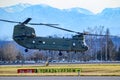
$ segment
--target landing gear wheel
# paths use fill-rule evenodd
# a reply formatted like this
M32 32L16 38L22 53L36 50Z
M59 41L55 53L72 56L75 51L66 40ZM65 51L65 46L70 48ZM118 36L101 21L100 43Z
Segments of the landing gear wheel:
M25 52L28 52L28 49L25 49Z
M61 51L60 51L58 55L61 56L63 55Z

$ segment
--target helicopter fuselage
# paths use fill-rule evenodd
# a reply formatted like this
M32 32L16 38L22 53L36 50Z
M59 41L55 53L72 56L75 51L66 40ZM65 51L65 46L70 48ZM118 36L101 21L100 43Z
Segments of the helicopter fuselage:
M85 46L84 37L83 35L76 35L71 38L61 38L45 37L37 37L35 34L35 30L33 28L23 25L17 25L14 27L13 38L19 45L20 45L28 49L34 49L45 50L49 50L64 51L72 51L83 52L88 50L88 48L86 44Z

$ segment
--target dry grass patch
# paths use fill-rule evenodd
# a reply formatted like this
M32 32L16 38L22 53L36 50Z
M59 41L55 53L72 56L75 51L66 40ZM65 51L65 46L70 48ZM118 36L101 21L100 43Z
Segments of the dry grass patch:
M82 70L80 74L84 76L120 76L120 64L53 64L55 65L46 66L48 67L42 66L0 66L0 76L47 76L45 75L52 76L50 75L54 76L52 75L61 76L59 75L69 76L76 76L79 74L77 73L72 73L74 72L70 73L19 73L18 75L17 70L20 69L46 69L50 68L48 69L59 68L81 68Z

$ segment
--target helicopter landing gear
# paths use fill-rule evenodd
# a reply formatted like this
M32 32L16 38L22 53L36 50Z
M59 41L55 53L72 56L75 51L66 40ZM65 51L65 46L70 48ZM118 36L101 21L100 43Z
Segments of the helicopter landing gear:
M58 55L61 56L63 55L61 51L60 50Z
M69 53L69 51L65 51L68 53Z
M25 49L25 52L28 52L28 49Z
M75 55L77 52L78 51L74 51Z

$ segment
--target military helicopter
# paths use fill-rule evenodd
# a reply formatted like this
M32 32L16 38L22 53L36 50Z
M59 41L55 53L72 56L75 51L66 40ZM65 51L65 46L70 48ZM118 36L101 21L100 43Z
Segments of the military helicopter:
M66 29L55 26L55 25L59 25L57 24L52 24L36 23L30 23L28 22L32 19L31 18L27 18L24 22L19 22L6 20L0 19L0 21L8 22L13 23L18 23L18 24L14 26L13 36L13 40L20 45L26 48L25 51L26 52L28 52L28 49L33 49L46 50L50 50L59 51L59 55L62 55L61 51L65 51L69 52L71 51L80 52L84 52L88 50L88 47L85 42L84 35L92 35L96 36L96 34L90 34L82 33ZM40 37L36 36L34 28L27 26L26 26L27 24L32 25L43 25L58 29L74 33L78 34L76 35L75 35L71 38L60 38L44 37Z

